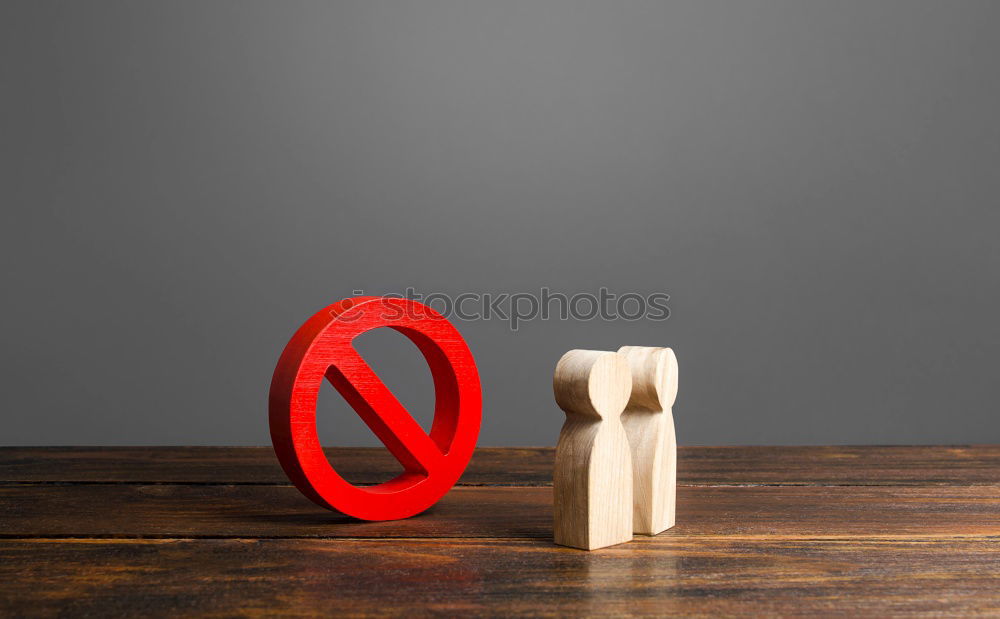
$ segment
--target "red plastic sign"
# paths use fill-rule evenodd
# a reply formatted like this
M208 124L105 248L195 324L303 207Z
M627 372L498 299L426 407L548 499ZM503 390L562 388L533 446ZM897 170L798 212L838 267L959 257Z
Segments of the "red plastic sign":
M458 480L473 454L481 422L482 397L478 373L471 352L456 328L435 310L411 300L379 297L356 297L340 301L316 313L293 336L280 357L272 379L269 401L270 431L275 452L283 468L296 487L317 504L365 520L387 520L404 518L420 513L438 501ZM328 380L404 467L404 474L373 487L357 487L347 482L335 471L323 453L316 430L316 404L323 379ZM435 390L435 415L428 436L352 346L352 340L360 334L379 327L390 327L406 335L421 351L431 369Z

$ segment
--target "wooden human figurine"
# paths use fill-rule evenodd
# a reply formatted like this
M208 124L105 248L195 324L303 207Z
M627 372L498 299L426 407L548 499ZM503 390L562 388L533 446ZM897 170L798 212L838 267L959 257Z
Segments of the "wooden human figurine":
M633 536L632 464L627 436L619 418L629 399L632 383L628 363L624 357L614 352L571 350L559 360L553 378L554 399L567 416L557 445L554 475L554 535L556 544L590 550L630 541Z
M617 352L628 360L632 378L631 395L622 419L630 443L633 477L633 525L635 534L655 535L675 525L676 486L676 439L672 411L678 388L678 367L676 357L670 348L623 346Z

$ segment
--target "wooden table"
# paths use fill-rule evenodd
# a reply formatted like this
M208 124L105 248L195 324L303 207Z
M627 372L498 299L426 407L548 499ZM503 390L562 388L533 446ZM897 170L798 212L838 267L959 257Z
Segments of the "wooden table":
M1000 614L1000 446L973 447L690 447L680 449L677 527L661 535L590 553L558 547L551 543L551 449L480 449L458 486L429 512L405 521L373 523L355 521L316 507L289 485L268 448L0 448L0 615L242 615L246 614L529 615L683 614L688 615L807 614L887 615L925 613ZM374 483L388 478L398 467L382 450L336 449L327 452L337 468L353 483Z

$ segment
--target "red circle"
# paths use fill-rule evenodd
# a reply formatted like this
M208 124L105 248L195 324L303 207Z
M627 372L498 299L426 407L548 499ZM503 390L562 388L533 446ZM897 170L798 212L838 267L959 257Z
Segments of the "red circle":
M392 520L419 514L439 500L458 480L472 456L480 429L482 402L478 372L470 350L456 328L435 310L412 300L380 297L354 297L335 303L315 314L296 332L283 351L273 375L269 399L269 423L274 450L284 470L296 487L317 504L365 520ZM376 486L360 487L348 483L333 469L322 450L316 430L316 403L323 379L328 379L401 463L405 473ZM435 388L435 412L430 434L423 431L355 350L351 341L360 334L379 327L390 327L406 335L420 350L429 364Z

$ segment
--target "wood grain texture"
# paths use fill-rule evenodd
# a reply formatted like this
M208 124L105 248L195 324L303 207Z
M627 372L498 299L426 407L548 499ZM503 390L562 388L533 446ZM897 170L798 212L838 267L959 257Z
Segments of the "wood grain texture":
M1000 447L681 448L677 525L659 536L587 553L552 544L552 488L536 485L552 474L553 450L479 450L468 473L479 484L454 489L441 503L419 517L395 523L361 522L318 509L284 481L269 449L235 448L0 449L0 605L0 616L232 616L236 615L529 616L637 615L998 616L1000 607ZM371 450L335 450L331 457L353 459L359 475L393 474L388 455L370 457Z
M681 445L678 449L678 484L687 485L775 484L780 485L1000 485L1000 445L952 446L735 446L709 447ZM4 447L0 449L0 483L160 483L289 485L270 447ZM498 485L551 486L555 448L537 448L478 448L459 485ZM354 483L379 483L402 471L398 463L383 448L328 448L324 450L335 467Z
M291 486L122 485L82 486L19 485L0 487L0 537L313 537L350 538L416 537L420 538L493 537L552 539L552 488L484 487L456 488L424 514L398 522L363 522L315 507ZM948 535L1000 535L1000 488L992 487L683 487L679 489L677 525L661 535L801 535L842 537Z
M682 539L662 536L586 553L536 541L486 540L98 540L87 542L32 540L0 542L0 614L7 616L274 616L365 615L388 616L590 616L594 615L799 616L995 615L1000 612L1000 576L996 539L860 540L713 538Z
M0 482L74 483L158 483L291 485L270 447L2 447L0 451ZM458 484L464 485L551 485L554 448L478 448ZM385 448L325 448L324 452L336 470L350 482L358 484L377 484L401 473L403 468Z

